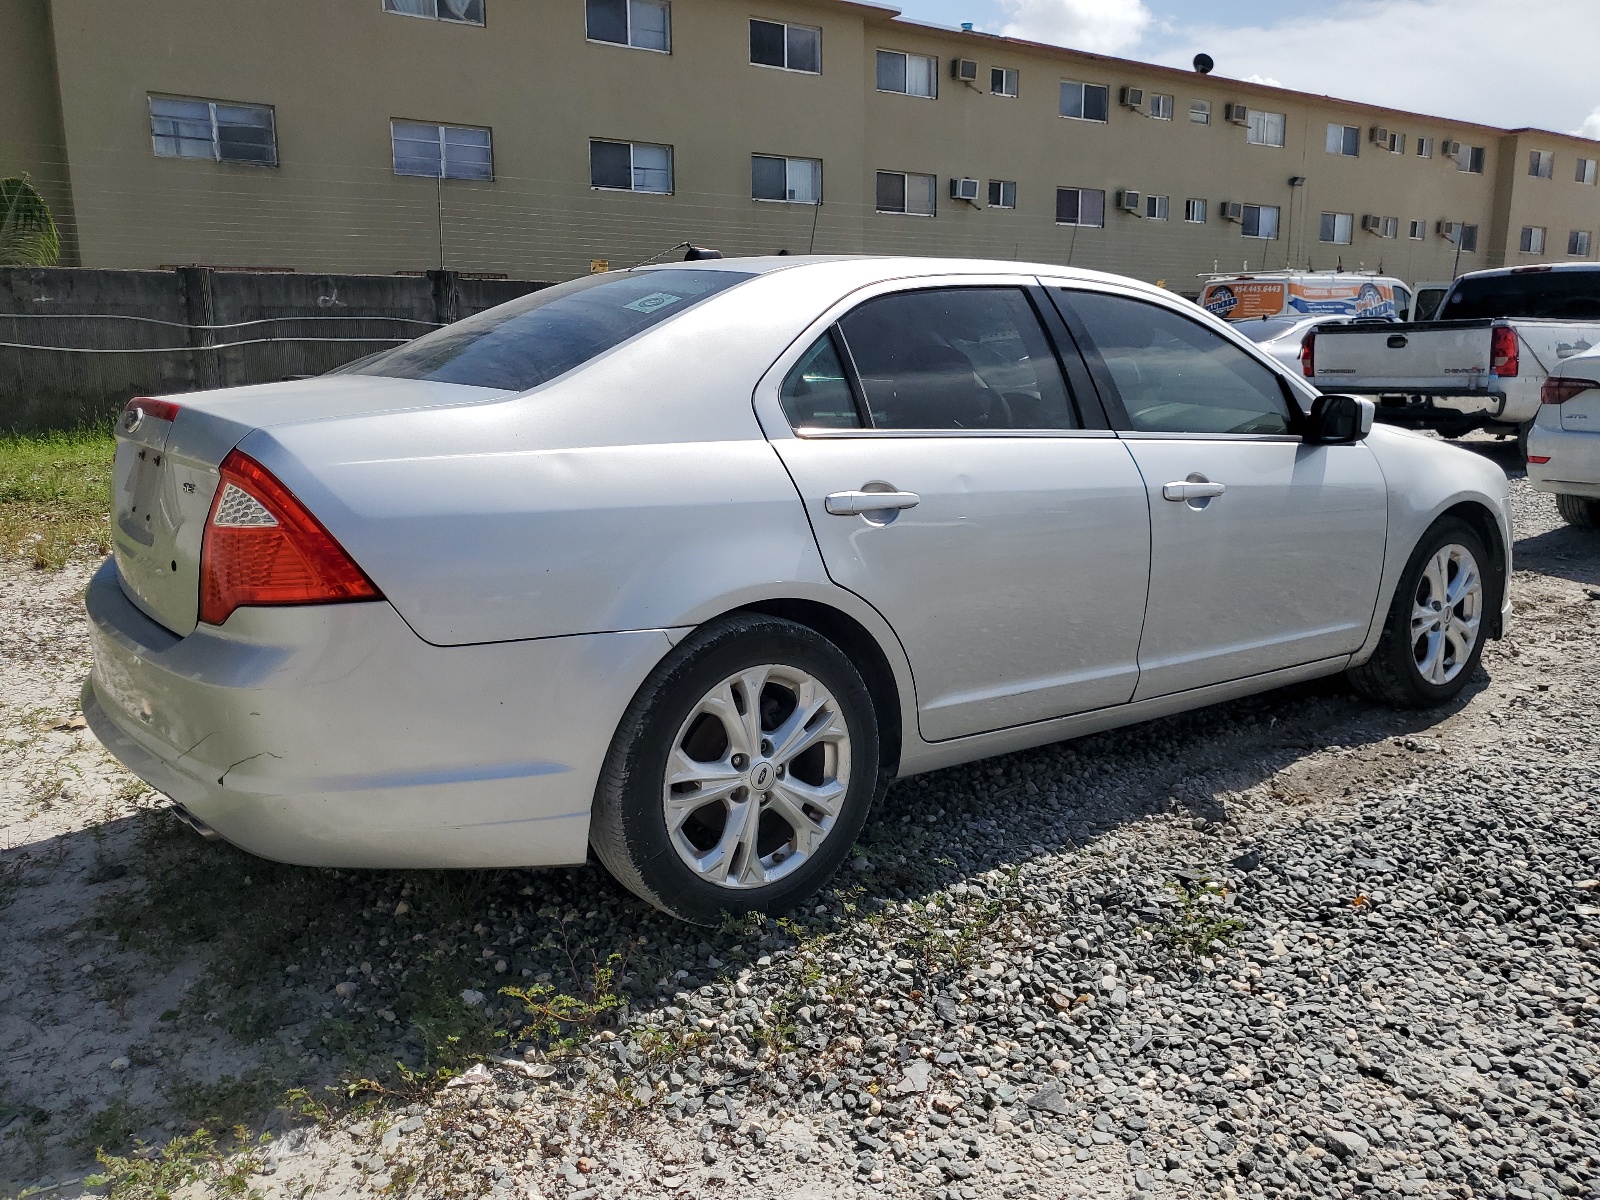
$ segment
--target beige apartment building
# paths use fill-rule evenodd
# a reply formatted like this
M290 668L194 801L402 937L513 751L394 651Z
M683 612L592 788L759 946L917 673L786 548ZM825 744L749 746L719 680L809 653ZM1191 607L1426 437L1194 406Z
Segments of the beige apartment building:
M441 267L549 280L637 262L688 240L729 253L888 252L1045 260L1125 273L1193 293L1205 271L1297 267L1381 270L1416 283L1488 266L1594 259L1600 251L1600 143L1546 131L1489 127L899 19L893 9L841 0L148 0L0 0L0 174L30 171L60 214L73 262L86 266L144 268L183 264L385 273Z

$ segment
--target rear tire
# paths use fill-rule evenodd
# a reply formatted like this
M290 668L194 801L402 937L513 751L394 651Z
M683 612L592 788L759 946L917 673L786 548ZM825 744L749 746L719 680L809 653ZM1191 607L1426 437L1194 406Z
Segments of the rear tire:
M1367 662L1346 672L1351 682L1364 696L1396 707L1427 708L1447 703L1463 689L1478 665L1490 619L1502 595L1503 581L1494 576L1492 562L1477 531L1460 518L1444 517L1421 537L1401 576L1376 651Z
M1526 466L1528 459L1530 433L1535 421L1531 419L1517 424L1516 429L1516 437L1519 465Z
M1566 494L1556 494L1557 510L1565 522L1576 528L1593 530L1600 529L1600 499Z
M880 752L876 716L867 687L846 654L807 626L751 613L720 620L696 632L673 652L642 685L618 727L597 788L590 840L600 860L618 881L651 904L690 923L713 926L728 913L786 911L824 885L847 857L867 817L878 785Z

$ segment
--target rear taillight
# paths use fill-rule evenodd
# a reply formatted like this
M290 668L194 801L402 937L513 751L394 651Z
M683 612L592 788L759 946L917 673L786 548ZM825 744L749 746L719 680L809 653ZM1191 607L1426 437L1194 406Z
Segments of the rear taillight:
M1520 366L1519 341L1516 330L1509 326L1496 326L1492 329L1491 344L1491 373L1501 378L1510 378L1518 375Z
M308 604L380 599L380 592L324 527L271 473L239 450L231 451L220 467L221 478L204 533L200 565L200 621L219 626L240 606Z
M1299 355L1303 375L1308 378L1313 377L1315 373L1315 360L1314 349L1316 334L1314 330L1307 333L1302 340Z
M1544 382L1541 389L1541 400L1544 405L1561 405L1579 394L1592 389L1600 389L1600 381L1580 378L1567 378L1549 377Z
M175 419L180 407L174 402L146 397L134 397L125 406L119 421L119 427L123 432L131 433L140 427L146 419L155 419L171 422Z

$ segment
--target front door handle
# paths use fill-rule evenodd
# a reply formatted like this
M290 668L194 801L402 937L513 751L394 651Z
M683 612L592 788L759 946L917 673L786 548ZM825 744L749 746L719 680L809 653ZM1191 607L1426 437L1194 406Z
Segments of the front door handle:
M1217 497L1225 494L1226 486L1219 482L1189 480L1178 482L1169 482L1163 486L1163 496L1167 501L1180 502Z
M900 510L912 508L919 503L920 498L916 493L903 491L873 491L854 490L832 493L825 497L825 509L829 514L843 516L859 515L882 510Z

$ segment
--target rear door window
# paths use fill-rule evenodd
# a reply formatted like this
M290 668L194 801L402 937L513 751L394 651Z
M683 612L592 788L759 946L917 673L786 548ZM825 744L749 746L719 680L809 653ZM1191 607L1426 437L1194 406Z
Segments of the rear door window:
M1287 434L1291 414L1279 379L1271 370L1216 332L1164 307L1121 296L1093 292L1064 290L1058 293L1082 323L1124 406L1131 431L1162 433L1245 434Z
M860 428L861 421L850 382L835 344L834 334L831 330L816 341L785 378L780 397L785 415L794 428Z
M638 334L751 277L751 273L728 270L660 269L588 276L547 288L462 320L406 344L340 368L340 372L461 384L524 392L565 373Z
M884 429L1040 430L1077 428L1081 425L1053 349L1026 293L1019 288L937 288L893 294L867 301L842 319L839 326L847 343L873 427Z

